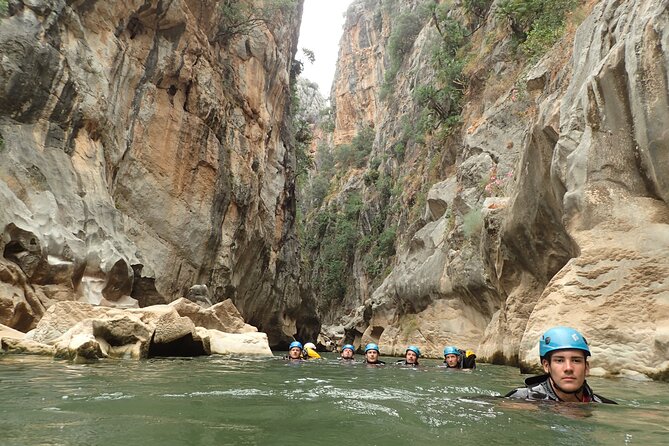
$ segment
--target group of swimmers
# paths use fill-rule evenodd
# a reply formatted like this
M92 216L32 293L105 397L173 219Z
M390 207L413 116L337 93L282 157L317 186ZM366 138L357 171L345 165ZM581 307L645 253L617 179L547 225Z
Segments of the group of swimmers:
M474 369L476 366L475 360L476 356L470 351L465 351L453 346L446 346L443 351L444 357L444 362L442 367L458 369ZM288 355L286 359L290 361L302 361L310 359L321 359L320 355L316 352L316 348L314 344L309 342L303 345L298 341L290 343ZM379 358L380 352L378 344L370 343L365 346L363 363L370 366L382 366L387 364ZM405 352L404 359L397 361L396 364L409 367L418 367L421 354L420 350L417 346L411 345L406 348ZM339 360L346 362L355 362L355 347L351 344L347 344L342 347L341 354Z
M539 356L545 374L526 378L524 387L515 388L504 397L528 400L546 400L564 402L591 402L616 404L616 402L594 393L586 381L589 371L588 358L591 354L588 343L581 333L570 327L554 327L544 333L539 342ZM442 367L457 369L475 369L475 356L471 351L464 351L454 346L446 346L444 350L444 363ZM308 359L320 358L313 343L308 343L303 346L300 342L295 341L290 344L288 361L302 361ZM370 342L364 349L364 363L373 367L386 365L384 361L379 360L379 345ZM397 361L398 365L409 367L418 367L421 354L419 347L411 345L406 348L404 359ZM340 361L355 362L355 347L349 343L342 347Z

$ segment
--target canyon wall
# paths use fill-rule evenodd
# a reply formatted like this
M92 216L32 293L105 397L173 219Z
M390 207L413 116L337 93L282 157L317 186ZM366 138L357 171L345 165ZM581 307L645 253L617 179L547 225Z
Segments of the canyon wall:
M266 4L202 0L104 2L92 0L11 0L0 18L0 221L0 322L23 331L31 329L47 307L58 300L77 300L104 305L133 307L170 302L182 296L214 304L230 297L248 322L267 332L273 344L289 341L295 333L318 331L310 304L303 305L298 286L300 267L295 229L295 159L292 144L289 109L302 1L276 6L270 21L256 19ZM243 15L255 9L256 16Z
M554 325L570 325L582 331L592 346L593 373L666 378L669 367L669 224L667 177L669 170L668 99L669 17L667 0L579 1L567 15L564 35L536 58L523 55L507 19L493 0L484 11L474 11L461 2L437 2L450 7L448 18L459 21L467 31L457 57L463 57L465 86L456 125L447 120L422 133L415 127L421 116L420 87L440 84L437 70L430 62L431 42L442 41L436 15L420 15L426 2L360 0L349 7L332 94L335 125L329 150L336 156L344 145L354 144L365 127L374 128L367 158L332 179L328 193L313 214L313 225L325 222L319 233L331 235L346 214L358 230L344 277L345 288L335 300L319 305L324 337L345 342L379 342L383 353L402 355L407 344L420 345L428 356L439 357L445 344L474 349L482 360L521 366L525 372L539 368L537 343L542 332ZM398 67L393 65L398 43L394 29L412 30L410 41ZM326 253L321 240L308 246L315 270ZM394 236L391 250L375 251L389 232ZM381 270L370 268L370 252L377 252ZM361 205L346 213L352 196L361 196ZM313 287L324 289L322 280L312 277ZM420 25L413 30L406 24L408 16Z

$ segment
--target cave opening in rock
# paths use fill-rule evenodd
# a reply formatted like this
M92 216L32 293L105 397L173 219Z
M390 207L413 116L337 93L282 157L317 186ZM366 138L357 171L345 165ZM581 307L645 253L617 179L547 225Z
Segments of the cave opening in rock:
M384 327L378 326L374 326L371 331L370 336L375 343L379 343L378 342L381 336L384 331Z
M148 357L191 357L208 355L201 341L195 341L190 333L182 337L167 343L156 343L152 341L149 348Z
M4 258L11 260L18 259L19 255L27 250L20 241L13 240L6 244L3 254Z

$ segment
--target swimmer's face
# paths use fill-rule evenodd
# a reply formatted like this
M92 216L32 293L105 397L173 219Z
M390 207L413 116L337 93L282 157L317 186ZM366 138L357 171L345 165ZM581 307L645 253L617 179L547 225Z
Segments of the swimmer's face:
M298 347L294 347L289 350L289 358L293 359L297 359L301 358L302 354L302 350Z
M367 361L371 362L375 362L377 361L379 356L379 352L375 350L368 350L365 354Z
M458 355L453 354L449 354L445 356L445 361L449 368L450 367L457 367L459 358Z
M557 350L549 355L548 359L543 359L542 364L545 371L558 386L558 387L566 392L576 392L581 389L589 372L589 365L587 361L586 356L582 350L574 349Z

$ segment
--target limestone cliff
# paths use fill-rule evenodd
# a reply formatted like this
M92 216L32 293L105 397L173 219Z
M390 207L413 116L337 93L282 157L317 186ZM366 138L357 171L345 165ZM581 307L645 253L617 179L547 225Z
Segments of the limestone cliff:
M132 306L171 302L196 285L197 293L214 303L231 298L246 320L269 334L272 343L283 342L299 331L313 332L311 306L303 304L298 291L299 263L295 231L294 160L289 124L290 87L302 2L283 2L268 21L249 16L230 14L230 7L259 11L260 4L206 0L149 0L120 2L47 0L10 0L7 12L0 15L0 252L0 322L25 331L33 327L46 308L58 300L79 300L97 304Z
M429 355L438 357L445 344L475 349L481 359L533 369L538 366L537 340L545 329L562 323L582 330L593 347L593 372L665 377L669 367L669 213L668 205L669 137L665 126L669 119L669 1L639 0L571 2L562 37L540 54L527 44L529 57L518 50L518 36L531 41L500 8L501 2L437 2L450 10L445 18L420 12L427 2L360 0L349 7L332 96L334 107L333 145L323 150L336 166L348 166L345 172L337 171L311 213L305 247L312 263L311 283L319 298L325 336L348 341L380 343L384 354L402 354L407 343L419 344ZM430 104L443 80L429 58L435 39L442 47L457 40L443 27L456 21L461 32L453 61L463 60L462 77L454 77L456 87L466 85L458 108L457 88L450 101ZM326 237L339 236L350 251L338 265ZM417 126L426 107L445 118L431 128ZM317 162L313 183L323 169ZM360 156L349 161L352 146ZM393 40L401 28L405 40ZM360 138L368 128L372 136Z

